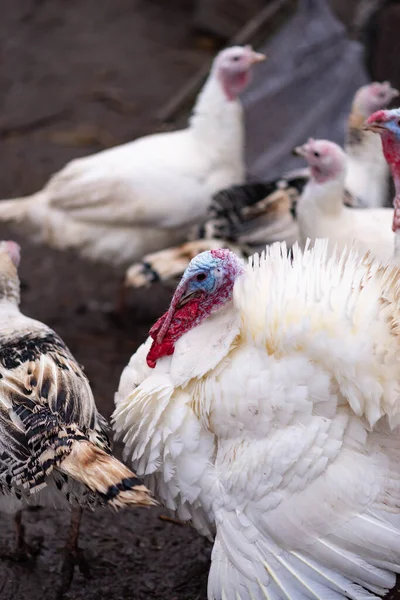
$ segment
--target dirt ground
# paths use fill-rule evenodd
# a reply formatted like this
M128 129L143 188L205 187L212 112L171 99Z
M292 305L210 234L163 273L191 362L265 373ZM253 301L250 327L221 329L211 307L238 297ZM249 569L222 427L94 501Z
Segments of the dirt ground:
M2 12L0 27L0 138L2 165L0 180L0 198L34 192L42 186L50 175L70 160L134 138L156 127L155 117L157 110L209 55L195 45L190 28L192 2L187 0L12 0ZM122 320L115 320L106 312L114 303L121 275L113 270L88 264L71 255L36 247L3 227L0 231L0 239L13 237L21 244L23 251L21 274L23 285L22 309L27 314L46 322L62 336L89 376L99 409L108 418L113 410L113 397L122 370L156 318L169 302L170 292L161 288L149 294L131 295L129 310ZM137 510L116 515L105 510L84 516L80 539L93 568L92 578L86 581L78 571L67 598L121 600L137 599L192 600L205 598L210 545L189 528L160 520L158 516L163 510ZM0 600L51 600L59 580L60 553L67 531L68 515L46 509L25 514L28 540L43 536L43 549L34 569L0 561ZM0 514L1 545L12 544L12 519Z
M208 54L195 45L189 29L193 0L13 0L4 8L0 22L0 137L1 153L0 198L33 193L42 186L50 175L70 160L134 138L155 128L157 111L176 89L201 65ZM22 309L26 314L44 321L62 336L80 363L84 365L101 412L108 418L113 410L113 397L122 370L132 353L144 339L150 326L168 304L170 291L161 288L131 295L129 311L121 318L114 317L111 312L122 274L110 269L85 263L72 255L35 246L2 226L0 239L15 238L23 248L21 272L23 287ZM160 520L161 510L124 512L116 515L105 510L84 515L80 542L92 564L92 577L87 581L78 572L66 598L80 600L201 600L205 599L211 545L187 527ZM0 561L0 600L51 600L59 581L60 552L67 530L68 514L45 509L24 514L28 540L43 537L43 547L35 568ZM0 514L0 536L4 547L12 543L12 519Z

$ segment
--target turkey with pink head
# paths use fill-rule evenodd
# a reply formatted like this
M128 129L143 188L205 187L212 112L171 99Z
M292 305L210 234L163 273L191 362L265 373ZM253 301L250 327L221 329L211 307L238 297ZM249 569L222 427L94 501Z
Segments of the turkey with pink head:
M393 251L394 237L390 230L392 219L392 209L388 208L363 209L359 208L350 208L344 205L343 201L347 169L347 160L345 152L335 143L325 140L315 140L311 138L306 143L296 149L297 154L301 156L307 161L310 171L310 178L297 204L297 215L300 232L300 239L303 246L309 238L312 242L318 238L328 238L330 247L336 246L340 249L354 245L363 253L369 251L376 257L385 262L391 258Z
M213 193L221 189L244 181L244 138L242 112L239 95L250 82L252 66L265 59L265 55L256 52L249 46L235 46L221 51L214 60L209 76L197 99L188 127L184 130L154 134L91 156L74 160L53 176L41 191L27 198L0 201L0 222L10 222L22 227L35 239L61 250L71 248L88 259L104 261L114 265L128 265L146 254L185 240L191 225L203 221Z

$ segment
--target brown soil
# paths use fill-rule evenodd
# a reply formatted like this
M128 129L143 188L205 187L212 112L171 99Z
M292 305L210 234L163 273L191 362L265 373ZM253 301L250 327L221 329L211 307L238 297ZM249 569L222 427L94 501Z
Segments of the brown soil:
M49 176L73 158L98 151L107 146L121 143L156 129L156 112L185 80L202 65L208 54L196 47L190 28L193 1L188 0L14 0L4 7L0 24L0 142L2 149L1 198L31 193L41 188ZM0 231L0 239L15 238L22 246L23 312L47 323L61 335L89 375L100 411L108 418L113 410L113 397L122 370L132 353L144 339L151 324L168 303L170 292L161 288L151 293L132 295L129 309L122 319L115 319L107 313L113 305L122 275L108 268L88 264L73 255L35 246L3 227ZM92 577L87 581L78 571L67 599L145 600L193 600L205 598L210 545L189 528L160 520L161 510L137 510L115 515L112 511L101 510L84 516L80 540L93 568ZM0 600L45 600L54 598L59 579L60 553L67 532L68 514L45 509L24 514L28 541L43 536L43 547L35 568L0 561ZM13 540L12 517L0 514L1 546L10 546Z
M190 30L193 0L14 0L4 4L0 24L0 136L2 164L0 198L31 193L41 188L50 175L70 160L128 140L155 129L157 110L209 55L195 45ZM129 310L121 319L110 315L122 274L105 267L91 265L72 255L34 246L20 236L13 235L23 248L21 272L23 287L22 309L27 314L46 322L62 336L89 376L99 409L108 418L113 410L113 397L122 370L132 353L143 340L151 324L168 303L170 292L162 288L132 295ZM92 564L92 576L88 581L78 572L66 598L80 600L205 600L211 545L189 528L158 519L163 510L136 510L115 515L110 511L102 510L84 515L80 542ZM44 509L24 514L28 540L43 537L43 548L34 568L0 560L0 600L53 600L59 580L60 551L65 541L69 514ZM11 545L13 537L12 517L0 515L1 545ZM0 239L11 238L10 231L1 226Z

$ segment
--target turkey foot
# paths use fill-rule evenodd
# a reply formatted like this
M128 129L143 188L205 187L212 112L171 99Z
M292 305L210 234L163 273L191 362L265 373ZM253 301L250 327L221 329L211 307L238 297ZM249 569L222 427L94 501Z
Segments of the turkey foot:
M61 598L69 589L72 582L75 566L77 566L82 574L86 577L90 577L90 568L83 551L78 546L79 531L82 515L82 509L79 507L72 508L71 519L66 545L64 551L64 558L61 569L61 584L57 598Z
M36 559L41 550L43 539L42 537L38 538L36 544L28 544L25 539L25 528L22 522L22 511L18 511L14 516L15 530L15 550L7 550L0 552L0 558L7 560L11 560L15 562L27 563L28 562L35 562Z

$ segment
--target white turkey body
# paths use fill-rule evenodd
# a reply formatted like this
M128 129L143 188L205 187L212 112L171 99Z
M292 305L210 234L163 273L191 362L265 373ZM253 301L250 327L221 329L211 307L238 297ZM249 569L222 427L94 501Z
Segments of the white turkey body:
M366 209L350 208L344 205L340 199L343 193L343 184L339 181L333 181L322 184L310 180L305 189L297 207L297 216L303 244L309 239L329 237L330 248L336 246L341 249L354 243L361 252L371 251L374 256L384 262L388 261L393 253L394 235L391 230L393 215L393 211L388 208Z
M378 597L394 586L400 567L400 477L398 467L400 457L399 318L399 271L353 253L329 257L326 241L317 241L313 249L301 253L296 247L291 260L284 245L274 244L260 260L257 255L234 284L232 301L176 340L174 354L159 359L154 370L145 363L152 339L139 348L122 374L114 416L114 428L125 444L125 455L161 500L183 520L190 520L202 535L215 535L208 589L208 600L269 600L343 599L364 600Z
M238 92L246 86L252 64L265 57L246 47L233 47L221 52L215 60L209 77L198 97L188 128L180 131L154 134L85 158L74 160L53 176L41 191L31 197L0 202L0 221L19 222L35 238L59 249L74 248L88 259L105 261L115 265L127 264L150 252L184 241L191 226L204 218L213 193L224 187L244 182L242 107L236 95L228 97L226 91L232 89ZM243 76L238 85L234 76L238 67Z

